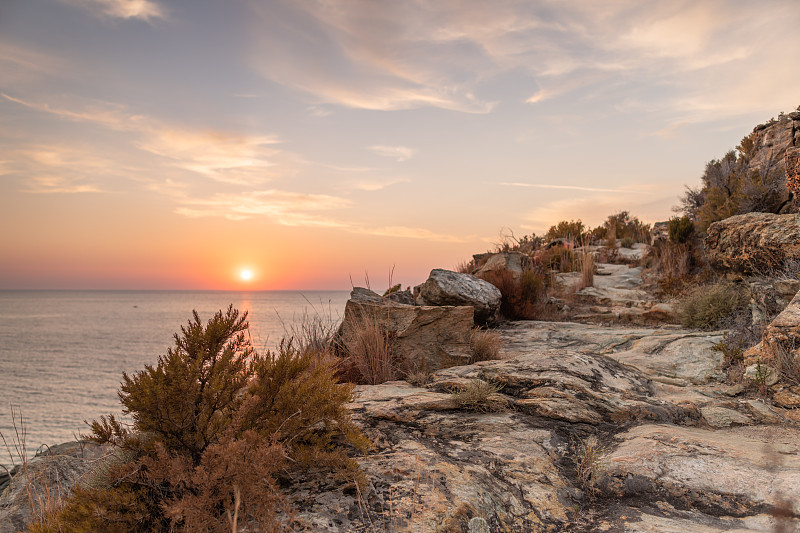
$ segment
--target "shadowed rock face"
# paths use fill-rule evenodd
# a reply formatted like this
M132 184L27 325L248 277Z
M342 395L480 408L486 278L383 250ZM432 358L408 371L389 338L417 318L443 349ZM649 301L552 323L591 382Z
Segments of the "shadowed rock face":
M719 270L732 271L751 274L781 266L787 261L800 259L800 214L777 215L769 213L748 213L731 217L714 223L709 226L705 240L706 254L711 266Z
M467 364L472 356L469 340L473 322L473 308L468 306L417 306L407 305L388 300L367 289L355 288L347 304L339 334L345 346L351 345L359 332L373 324L388 334L393 355L403 361L406 368L432 371L450 366Z

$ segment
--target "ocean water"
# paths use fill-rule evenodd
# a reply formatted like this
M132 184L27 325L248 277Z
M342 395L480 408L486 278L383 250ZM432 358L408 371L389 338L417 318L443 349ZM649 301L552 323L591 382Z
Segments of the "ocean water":
M306 316L316 316L328 321L341 319L349 293L345 291L274 291L252 292L206 291L0 291L0 431L10 444L15 437L13 414L22 416L23 425L17 420L17 430L24 425L29 455L43 444L52 445L73 440L76 436L89 430L84 422L108 413L121 414L121 407L117 394L123 371L130 373L143 369L145 364L153 364L174 342L173 335L192 317L192 310L197 310L203 323L216 312L232 304L241 311L248 311L251 337L258 350L274 349L283 337ZM0 464L10 462L0 439Z

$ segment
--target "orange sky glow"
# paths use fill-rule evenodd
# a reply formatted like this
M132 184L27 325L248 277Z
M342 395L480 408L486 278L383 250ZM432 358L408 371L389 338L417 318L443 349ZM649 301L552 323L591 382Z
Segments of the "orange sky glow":
M800 70L800 6L796 0L728 0L649 2L572 0L431 2L245 0L228 4L210 0L4 0L0 10L0 289L199 289L220 290L347 289L368 279L374 288L422 283L432 268L448 268L496 246L507 235L541 234L562 219L580 219L592 227L622 209L648 223L669 219L685 185L696 186L706 161L722 156L757 124L797 106Z

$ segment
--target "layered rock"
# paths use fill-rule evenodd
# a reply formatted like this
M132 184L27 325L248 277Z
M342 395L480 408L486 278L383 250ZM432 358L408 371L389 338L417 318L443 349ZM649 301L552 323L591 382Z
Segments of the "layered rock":
M800 146L800 111L778 116L778 119L755 127L753 131L753 141L754 149L749 164L751 170L762 170L774 165L783 167L786 150L796 146Z
M501 299L501 293L495 286L475 276L441 269L433 269L427 281L414 288L414 294L418 304L426 306L472 306L474 310L474 320L477 325L497 323Z
M394 356L404 361L409 368L430 371L451 366L467 364L471 356L469 338L473 323L473 308L469 306L415 306L398 303L384 298L373 292L363 288L355 288L351 293L351 299L346 303L344 317L339 333L345 346L354 342L354 338L367 327L374 326L387 333Z
M800 215L796 214L777 215L769 213L748 213L731 217L711 224L708 229L705 244L707 258L712 267L721 270L730 270L743 273L758 273L782 266L791 260L800 260Z
M517 279L521 276L530 259L526 255L519 252L502 252L498 253L489 253L473 255L473 261L478 268L474 275L482 278L487 275L508 271Z
M797 369L798 377L800 377L800 292L798 292L786 308L765 328L762 338L762 350L765 356L770 359L778 365L794 365Z

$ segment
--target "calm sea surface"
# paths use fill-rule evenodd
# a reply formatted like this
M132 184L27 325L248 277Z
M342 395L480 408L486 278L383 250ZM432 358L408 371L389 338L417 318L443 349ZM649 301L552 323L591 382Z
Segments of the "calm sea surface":
M88 427L82 422L109 413L119 414L121 410L117 394L123 370L130 373L157 362L157 357L173 344L173 334L190 319L192 310L197 310L203 322L231 303L240 310L248 310L251 336L258 350L273 349L290 328L302 321L304 314L340 321L349 293L345 291L266 291L262 292L182 291L0 291L0 431L9 442L13 436L12 412L21 413L27 434L26 441L31 454L42 444L52 445L73 440L74 435L87 432ZM0 463L8 463L7 454L0 439Z

